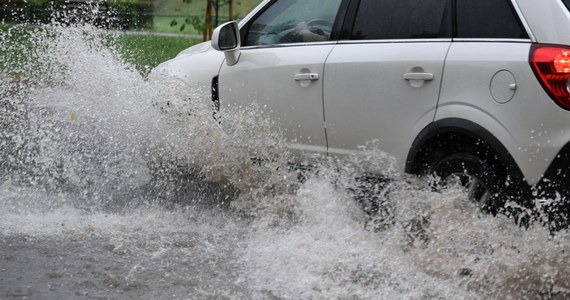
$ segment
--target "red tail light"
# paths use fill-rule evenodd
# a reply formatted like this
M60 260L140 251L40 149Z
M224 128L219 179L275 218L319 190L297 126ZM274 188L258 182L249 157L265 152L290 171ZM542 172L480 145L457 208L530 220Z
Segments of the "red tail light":
M547 45L534 44L531 49L530 58L530 65L546 91L559 106L570 111L570 47Z

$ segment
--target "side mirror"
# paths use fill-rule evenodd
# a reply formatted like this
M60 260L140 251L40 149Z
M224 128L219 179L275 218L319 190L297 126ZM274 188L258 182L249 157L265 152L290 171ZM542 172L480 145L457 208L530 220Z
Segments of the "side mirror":
M241 52L239 50L241 43L238 24L234 21L230 21L219 26L214 30L211 43L213 48L219 51L224 52L226 59L227 64L231 66L237 63Z

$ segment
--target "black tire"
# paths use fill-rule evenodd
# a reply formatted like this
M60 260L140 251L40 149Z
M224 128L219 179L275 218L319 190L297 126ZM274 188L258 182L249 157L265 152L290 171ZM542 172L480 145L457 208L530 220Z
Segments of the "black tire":
M443 157L434 163L428 172L441 178L438 187L445 187L458 180L462 186L466 188L469 200L477 204L482 212L489 213L495 215L504 208L506 199L503 192L505 188L506 176L501 174L497 166L470 153L456 153Z

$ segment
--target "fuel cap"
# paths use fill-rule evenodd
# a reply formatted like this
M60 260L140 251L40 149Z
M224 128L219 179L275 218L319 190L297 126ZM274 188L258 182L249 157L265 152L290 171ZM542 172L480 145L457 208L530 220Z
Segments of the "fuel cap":
M491 81L490 87L490 91L493 98L496 102L504 104L511 100L514 96L517 90L517 86L515 78L511 72L507 70L501 70L496 73L493 77Z

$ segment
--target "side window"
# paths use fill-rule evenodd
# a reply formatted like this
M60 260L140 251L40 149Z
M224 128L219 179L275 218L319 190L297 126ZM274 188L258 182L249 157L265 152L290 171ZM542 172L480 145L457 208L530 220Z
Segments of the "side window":
M451 17L449 6L447 0L361 0L352 31L351 39L406 39L429 38L438 38L451 37Z
M342 0L279 0L274 2L250 23L245 35L244 46L265 45L306 42L323 41L329 40L333 24L337 15L340 4Z
M512 8L509 0L456 0L457 36L459 38L528 38L528 35L521 25L515 12Z

